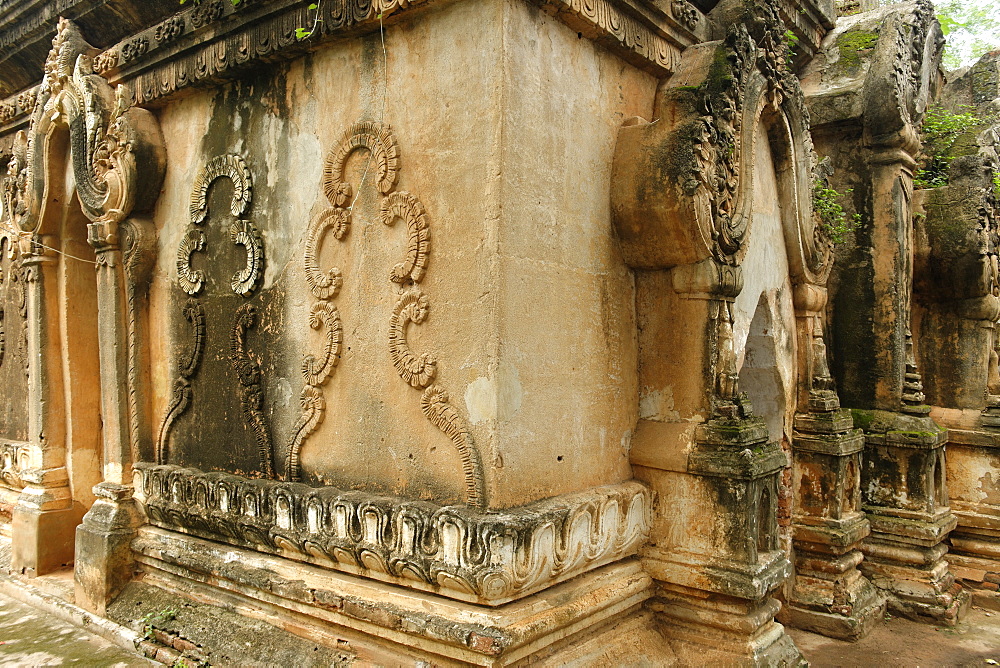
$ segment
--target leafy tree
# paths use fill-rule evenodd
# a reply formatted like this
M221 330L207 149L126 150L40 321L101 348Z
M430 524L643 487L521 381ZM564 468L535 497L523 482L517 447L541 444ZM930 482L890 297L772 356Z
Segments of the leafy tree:
M985 53L1000 48L1000 0L940 0L936 5L936 14L947 40L943 62L946 69L953 69L971 64Z

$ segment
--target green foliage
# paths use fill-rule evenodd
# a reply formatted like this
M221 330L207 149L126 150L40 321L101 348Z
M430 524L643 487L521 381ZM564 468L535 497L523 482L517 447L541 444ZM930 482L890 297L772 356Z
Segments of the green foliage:
M973 130L985 121L971 111L956 113L937 105L926 112L921 128L926 157L914 177L914 186L918 188L933 188L947 185L949 166L954 157L952 151L956 141L964 134Z
M789 60L793 60L796 54L795 50L799 43L799 38L790 30L786 30L783 35L783 40L786 52L786 58Z
M178 612L174 609L164 609L157 612L148 612L142 619L143 639L148 640L152 638L154 629L157 624L163 624L169 621L175 620Z
M861 220L860 214L847 215L840 203L841 199L851 193L853 189L849 189L842 193L828 187L822 181L818 180L813 185L813 206L815 213L819 216L822 227L829 239L835 243L843 242L847 234L853 231L859 227Z
M970 64L984 54L1000 47L1000 0L941 0L935 3L936 15L947 39L943 62L946 68L953 69Z
M993 171L992 176L992 188L994 197L1000 199L1000 171Z

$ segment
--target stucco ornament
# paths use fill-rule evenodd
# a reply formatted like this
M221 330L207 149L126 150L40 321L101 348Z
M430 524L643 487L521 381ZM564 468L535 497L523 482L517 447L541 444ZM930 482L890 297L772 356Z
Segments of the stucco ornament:
M164 167L163 141L154 117L148 111L134 107L132 95L127 86L119 85L113 88L94 69L93 58L98 52L86 42L73 22L62 19L44 67L43 81L36 91L28 130L19 132L15 142L14 156L8 165L8 178L4 186L5 216L11 227L27 233L37 233L44 197L48 139L60 128L68 129L71 161L76 190L83 212L99 226L91 228L91 243L97 247L118 245L118 226L135 210L148 210L158 193Z
M816 160L809 129L809 115L800 85L786 63L785 28L775 1L762 2L729 28L726 39L692 46L685 53L676 73L658 93L655 121L631 118L620 129L613 165L612 212L627 263L638 269L673 269L675 290L720 301L709 313L714 324L709 335L716 407L731 418L740 413L737 360L733 344L731 302L742 290L741 268L752 230L754 198L753 171L759 136L769 142L782 178L782 225L792 285L825 286L832 264L832 244L814 214L811 203ZM820 340L817 351L826 351Z
M373 122L359 122L347 129L324 162L322 189L329 205L314 216L308 228L303 256L303 270L310 292L316 300L310 312L309 327L326 332L322 358L310 353L304 356L302 367L305 384L300 397L301 414L293 429L287 446L286 481L301 480L300 454L305 441L322 423L326 407L322 389L338 364L344 335L339 312L333 301L343 286L345 278L340 267L321 268L318 262L323 240L345 241L351 227L353 189L345 174L347 161L355 151L366 150L370 156L369 170L380 199L378 217L385 226L393 226L398 219L406 225L407 243L403 259L387 271L388 284L397 286L398 294L388 325L388 357L400 378L411 387L422 392L420 404L423 415L451 440L460 459L465 480L466 503L481 508L487 504L482 460L464 418L451 403L447 391L435 384L439 364L433 352L412 352L407 342L407 330L424 322L429 315L431 300L418 286L425 276L431 251L431 227L428 214L416 195L396 189L400 166L400 155L396 139L389 126Z
M272 480L251 480L233 475L172 466L141 463L136 466L136 490L151 522L158 526L367 577L471 602L499 605L635 553L648 535L652 500L649 489L635 481L594 488L506 510L484 512L470 507L437 505L427 502Z

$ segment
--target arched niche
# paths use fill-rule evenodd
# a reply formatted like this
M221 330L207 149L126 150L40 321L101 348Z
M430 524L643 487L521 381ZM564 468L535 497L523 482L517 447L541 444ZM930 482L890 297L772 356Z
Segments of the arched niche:
M93 70L95 53L72 22L62 19L45 65L45 77L35 90L28 127L17 133L3 186L3 225L16 238L25 282L29 369L28 406L30 476L14 512L13 569L38 575L73 561L74 529L95 498L94 486L131 483L131 466L142 440L150 440L143 377L149 372L141 334L144 323L144 291L155 243L152 225L141 213L149 211L159 193L165 160L163 141L154 115L134 106L127 86L113 87Z

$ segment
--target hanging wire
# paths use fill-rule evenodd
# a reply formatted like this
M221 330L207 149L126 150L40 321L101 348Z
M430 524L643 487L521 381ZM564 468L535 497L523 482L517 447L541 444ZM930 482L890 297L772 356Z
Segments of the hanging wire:
M98 264L96 261L80 257L45 244L33 239L32 244L48 250L59 255L82 262L94 265ZM0 225L5 231L12 233L16 236L20 236L21 232L3 221Z
M383 16L384 12L378 13L381 44L383 52L383 90L382 101L379 118L379 123L383 125L387 100L387 54L384 37L384 31ZM358 188L354 198L347 210L353 212L353 207L359 198L369 170L373 155L373 151L370 150Z

